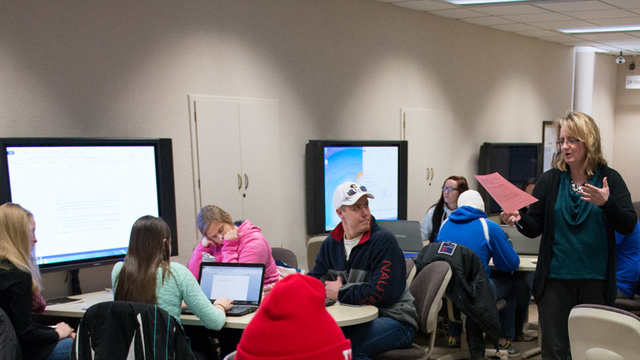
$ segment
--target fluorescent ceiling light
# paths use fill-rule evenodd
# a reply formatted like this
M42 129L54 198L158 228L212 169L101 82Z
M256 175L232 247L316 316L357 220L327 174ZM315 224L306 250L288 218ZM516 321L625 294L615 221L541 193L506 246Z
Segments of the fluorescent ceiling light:
M443 0L443 1L454 4L459 5L469 5L482 4L499 3L516 2L520 2L531 1L529 0Z
M591 27L575 28L557 29L558 31L569 34L586 33L592 33L615 32L623 32L640 31L640 25L628 25L626 26L611 26Z

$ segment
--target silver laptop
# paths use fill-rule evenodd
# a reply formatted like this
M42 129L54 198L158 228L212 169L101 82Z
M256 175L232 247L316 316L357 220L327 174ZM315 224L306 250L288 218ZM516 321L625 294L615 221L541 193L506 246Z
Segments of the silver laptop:
M507 236L517 254L522 255L538 255L540 244L540 236L532 239L525 236L521 234L515 226L501 225L501 227Z
M198 280L203 291L212 303L219 298L228 298L233 300L234 306L225 313L229 316L241 316L256 311L261 301L265 268L265 264L243 263L231 263L203 262L200 267L200 271Z
M378 225L382 226L392 232L395 236L401 249L405 252L418 252L423 248L423 244L420 227L420 223L418 221L406 220L399 220L395 221L389 220L377 220Z

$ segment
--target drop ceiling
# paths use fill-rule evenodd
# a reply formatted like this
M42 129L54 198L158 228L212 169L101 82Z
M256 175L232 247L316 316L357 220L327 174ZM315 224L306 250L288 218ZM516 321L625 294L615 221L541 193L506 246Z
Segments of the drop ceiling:
M441 16L520 35L571 46L588 46L617 55L622 51L623 55L640 55L640 31L596 33L564 34L556 29L609 26L640 25L640 0L541 0L475 5L455 5L442 0L375 0L418 11L422 11Z

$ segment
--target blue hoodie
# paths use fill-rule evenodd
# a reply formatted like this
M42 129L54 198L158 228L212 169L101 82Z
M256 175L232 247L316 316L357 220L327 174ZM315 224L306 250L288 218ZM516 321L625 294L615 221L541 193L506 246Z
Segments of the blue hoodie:
M444 222L439 232L436 242L450 241L464 246L469 248L475 252L483 263L488 276L490 275L489 261L493 256L493 263L496 269L501 271L510 272L517 269L520 262L519 257L513 248L504 232L497 223L488 219L486 213L470 206L462 206L452 213L450 217ZM489 241L487 241L482 223L480 219L484 217L488 228L489 237Z

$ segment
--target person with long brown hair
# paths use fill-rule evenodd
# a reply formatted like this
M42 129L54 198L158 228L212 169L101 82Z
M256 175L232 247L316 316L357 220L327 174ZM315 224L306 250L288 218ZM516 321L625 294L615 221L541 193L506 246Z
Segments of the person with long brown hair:
M538 201L531 205L525 215L517 211L510 213L501 213L502 220L509 225L518 225L518 231L530 238L541 236L541 243L532 291L538 307L540 325L542 330L542 359L566 359L571 357L568 329L568 316L574 306L586 303L612 305L617 295L616 280L616 232L627 236L634 230L637 220L629 191L621 175L609 166L603 156L599 129L593 118L581 112L571 112L566 116L555 121L554 126L559 154L554 161L553 168L540 175L532 194Z
M59 323L54 327L42 325L34 321L30 314L43 312L45 304L41 294L42 289L40 272L33 255L34 246L37 241L35 234L35 221L32 214L17 204L5 203L0 208L0 307L8 316L18 337L24 359L37 360L45 359L50 360L66 359L70 352L75 334L70 326L63 322Z
M200 320L207 329L218 330L222 328L226 321L225 311L233 307L232 300L224 298L218 299L213 305L201 289L197 281L184 265L170 262L170 250L171 235L169 227L162 219L151 216L143 216L136 221L132 227L128 251L124 261L116 264L112 272L112 282L114 290L114 299L122 301L133 301L157 305L179 320L183 301Z
M442 194L439 200L429 208L425 216L420 224L423 241L435 241L441 225L444 220L450 216L453 211L457 209L457 201L460 194L469 189L467 181L463 176L458 176L454 175L447 178L443 184L442 189Z

